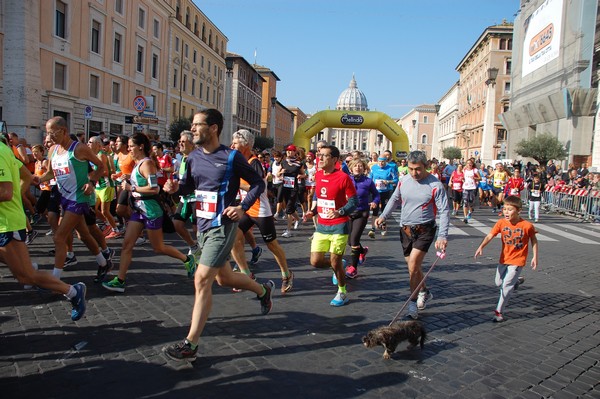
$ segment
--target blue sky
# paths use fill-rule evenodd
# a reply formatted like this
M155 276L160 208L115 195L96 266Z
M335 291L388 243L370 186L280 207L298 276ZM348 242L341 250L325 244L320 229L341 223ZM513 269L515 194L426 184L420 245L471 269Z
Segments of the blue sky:
M307 113L335 107L339 95L347 87L354 73L360 90L366 95L370 110L382 111L393 117L401 117L416 105L437 102L459 78L455 68L487 26L500 23L505 19L511 23L519 8L519 0L257 0L194 0L199 7L228 38L228 51L240 54L253 64L256 49L256 63L271 68L281 80L277 87L277 99L286 106L297 106Z

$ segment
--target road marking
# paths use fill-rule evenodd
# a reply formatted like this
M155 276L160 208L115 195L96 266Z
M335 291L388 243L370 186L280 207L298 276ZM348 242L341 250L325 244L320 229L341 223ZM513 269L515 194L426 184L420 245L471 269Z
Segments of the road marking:
M569 224L556 224L559 226L565 228L574 230L584 234L586 236L591 236L595 237L600 238L600 233L594 231L590 231L590 229L571 225Z
M472 219L468 220L468 224L464 224L464 227L469 226L481 232L485 235L489 234L491 228L480 222L475 219L471 218ZM462 220L458 223L465 223Z
M560 241L558 240L545 235L538 233L535 235L539 242L540 241L555 242ZM491 221L497 222L498 219L488 219ZM536 227L540 224L536 224L534 226Z
M555 234L562 237L570 239L579 243L586 244L592 244L596 245L600 244L600 242L591 240L576 234L569 233L562 230L538 223L539 224L535 224L536 229L547 231Z
M452 236L468 236L469 234L470 233L466 232L452 224L450 224L449 231L449 235Z

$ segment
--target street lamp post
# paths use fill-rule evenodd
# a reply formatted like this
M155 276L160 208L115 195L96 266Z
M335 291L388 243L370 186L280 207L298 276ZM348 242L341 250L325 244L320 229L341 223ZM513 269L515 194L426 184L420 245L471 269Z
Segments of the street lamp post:
M226 76L225 101L224 108L225 114L224 125L225 125L223 130L225 133L224 142L226 143L230 142L233 132L233 72L234 62L232 58L226 57L225 61L226 69Z
M273 141L273 145L275 148L275 131L276 113L276 109L277 97L273 96L272 98L271 96L271 108L270 129L270 134Z
M479 157L483 163L488 164L492 161L492 157L493 145L496 139L494 136L495 128L495 90L496 80L499 69L491 67L487 70L488 78L485 83L487 87L483 130Z
M419 150L418 134L416 126L417 126L417 119L412 119L412 128L413 128L411 136L412 136L411 142L415 144L414 146L416 150ZM410 147L412 148L412 144Z

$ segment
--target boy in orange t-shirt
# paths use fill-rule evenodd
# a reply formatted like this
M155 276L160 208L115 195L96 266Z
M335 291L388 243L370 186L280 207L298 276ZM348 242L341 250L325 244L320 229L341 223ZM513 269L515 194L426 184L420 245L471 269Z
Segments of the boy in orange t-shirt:
M538 248L535 226L518 215L522 208L522 200L516 196L509 196L504 199L503 218L497 221L490 233L484 239L476 251L475 258L483 254L483 249L496 235L501 234L502 244L502 250L496 273L495 281L497 286L501 287L499 300L495 311L494 322L504 322L503 311L513 290L517 289L524 279L520 277L521 272L527 261L529 245L531 241L533 256L531 264L533 270L537 270Z

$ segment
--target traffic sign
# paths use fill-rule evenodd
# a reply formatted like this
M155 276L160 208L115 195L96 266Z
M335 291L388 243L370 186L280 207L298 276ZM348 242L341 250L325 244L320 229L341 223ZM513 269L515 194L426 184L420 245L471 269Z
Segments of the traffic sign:
M158 124L158 118L145 117L139 116L134 116L133 118L133 122L137 124Z
M479 151L475 150L477 151L474 151L474 153L476 156L479 155Z
M140 95L141 96L136 96L133 101L133 106L136 111L141 112L146 108L146 101L145 97Z
M84 109L84 118L86 119L90 119L92 118L93 110L92 106L86 105Z

